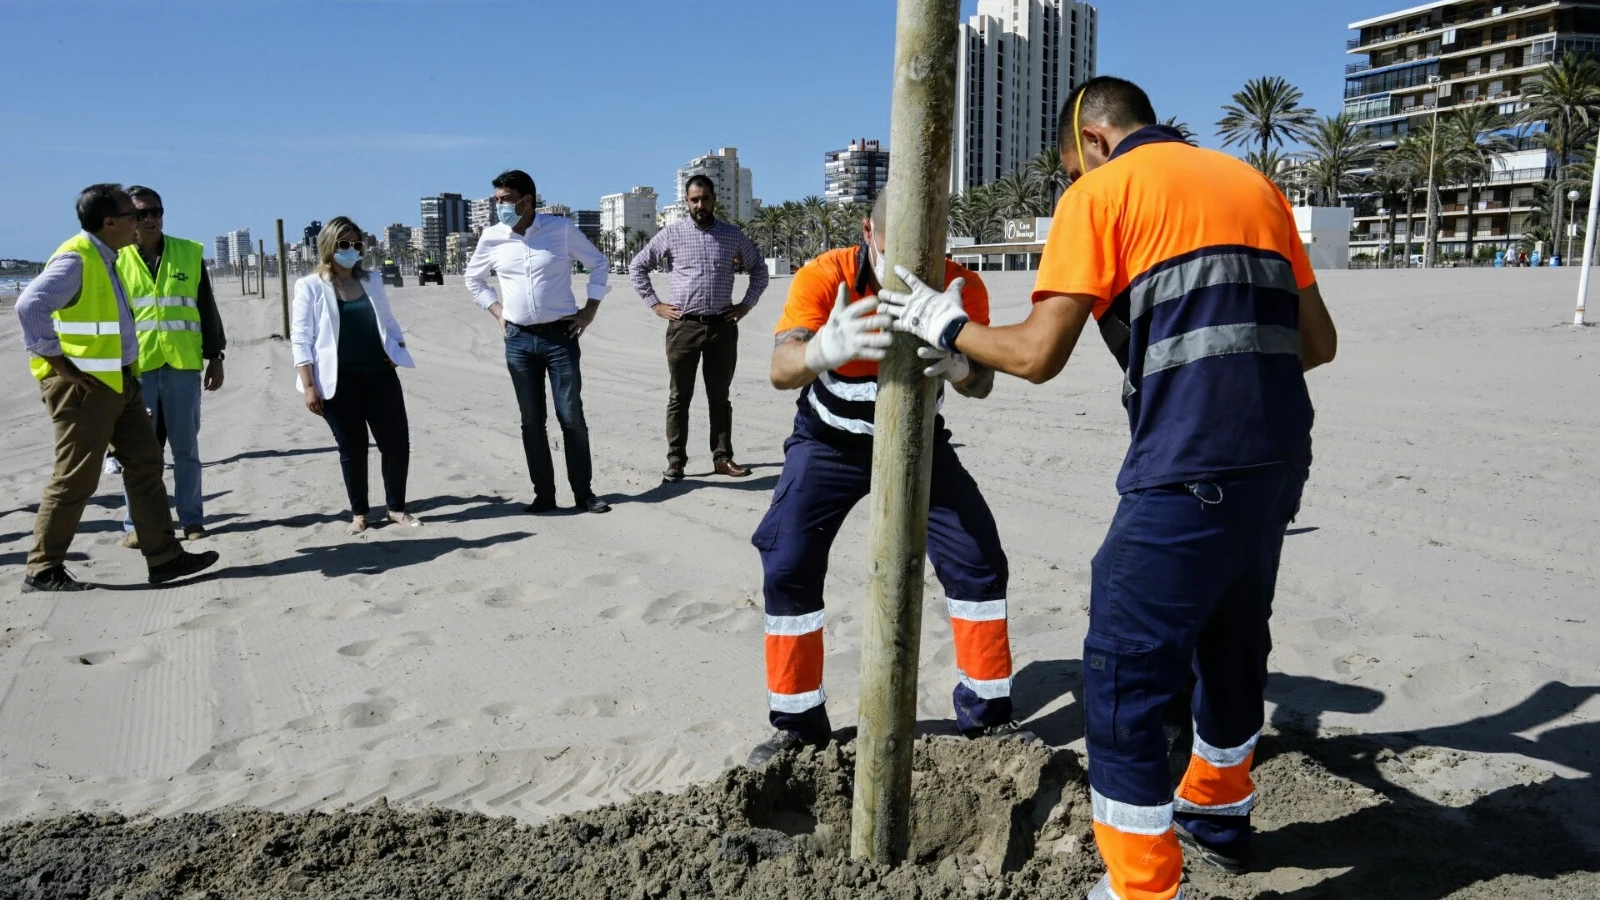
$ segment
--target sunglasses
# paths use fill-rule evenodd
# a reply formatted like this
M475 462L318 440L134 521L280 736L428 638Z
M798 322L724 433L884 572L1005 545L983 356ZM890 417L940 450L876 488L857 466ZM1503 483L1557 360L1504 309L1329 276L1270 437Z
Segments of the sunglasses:
M365 246L363 241L355 241L339 240L336 245L336 249L340 250L353 249L359 252L364 252Z
M158 208L138 210L135 214L138 220L143 221L161 218L164 214L164 208L156 207Z

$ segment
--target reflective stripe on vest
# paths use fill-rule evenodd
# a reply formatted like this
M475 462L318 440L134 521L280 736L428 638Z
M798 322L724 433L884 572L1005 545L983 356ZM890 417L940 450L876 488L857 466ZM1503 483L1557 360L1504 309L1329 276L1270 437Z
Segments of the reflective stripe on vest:
M203 345L198 304L198 291L203 269L203 247L199 243L166 236L158 269L151 274L137 246L124 247L119 256L118 269L128 294L138 336L140 370L147 371L166 366L182 370L200 370L203 366Z
M79 234L65 241L52 255L51 260L65 253L76 253L80 259L81 283L78 301L52 314L62 353L81 371L89 373L120 393L123 389L121 329L118 297L106 262L93 242L85 234ZM30 362L30 370L36 379L41 380L53 373L51 365L43 358L35 357Z

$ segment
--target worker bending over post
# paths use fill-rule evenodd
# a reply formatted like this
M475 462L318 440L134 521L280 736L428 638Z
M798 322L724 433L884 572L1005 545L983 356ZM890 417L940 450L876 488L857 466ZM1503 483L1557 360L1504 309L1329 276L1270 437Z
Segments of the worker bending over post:
M1061 159L1074 181L1058 204L1025 322L989 328L969 317L951 292L937 292L902 272L911 291L879 295L896 328L977 363L1042 384L1061 372L1091 314L1125 373L1122 392L1132 438L1117 484L1122 500L1092 567L1090 623L1084 646L1085 719L1095 836L1108 873L1089 895L1094 900L1169 900L1182 894L1182 842L1210 862L1235 872L1246 865L1254 791L1249 769L1263 720L1270 613L1282 542L1309 470L1312 411L1303 372L1333 359L1337 338L1285 196L1259 172L1231 156L1186 145L1178 131L1159 125L1147 95L1128 81L1102 76L1077 87L1061 111ZM1191 668L1197 681L1191 707L1196 735L1188 770L1173 794L1162 711L1186 690Z

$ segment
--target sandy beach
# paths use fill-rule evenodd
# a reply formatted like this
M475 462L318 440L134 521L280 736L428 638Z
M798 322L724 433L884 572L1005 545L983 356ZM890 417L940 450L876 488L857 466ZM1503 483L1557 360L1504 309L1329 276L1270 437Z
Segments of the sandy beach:
M790 281L778 277L743 328L734 397L737 457L756 471L742 482L712 476L702 401L695 406L688 479L662 486L667 379L661 322L618 275L613 287L583 345L584 395L599 494L616 506L610 515L525 515L531 495L499 336L457 280L389 292L418 368L402 372L412 429L411 509L426 526L344 534L344 492L331 436L297 394L277 298L245 298L226 279L217 284L230 341L225 389L206 397L201 441L211 547L223 555L212 577L171 589L146 590L141 557L120 547L121 483L107 475L74 543L73 571L102 589L63 597L17 594L53 446L8 303L0 327L12 363L0 371L0 542L0 823L77 813L166 816L237 808L221 818L373 807L396 821L428 808L512 819L521 851L555 839L552 819L657 792L735 790L726 775L765 734L760 561L748 541L777 480L795 401L766 383L772 331ZM1236 880L1197 874L1196 896L1589 897L1600 891L1600 663L1600 410L1600 330L1569 328L1576 270L1323 272L1323 289L1342 334L1339 360L1309 376L1317 413L1313 475L1286 547L1276 609L1260 825L1289 862ZM951 396L944 410L963 458L993 506L1011 563L1010 600L1018 711L1064 763L1081 751L1080 670L1091 558L1115 507L1114 477L1127 441L1115 363L1089 333L1064 375L1042 388L1002 379L987 402ZM867 530L863 503L844 526L829 572L827 687L835 726L854 724ZM1060 877L1004 880L994 859L976 888L963 867L949 896L1037 896L1090 879L1093 851L1065 811L1051 820ZM929 573L919 690L924 732L949 734L953 657L941 596ZM1030 273L989 274L998 323L1025 316ZM19 825L0 833L0 874L19 866L46 833ZM871 873L859 896L914 897ZM432 888L432 896L493 896L486 883ZM799 863L752 852L749 867L784 867ZM1421 888L1396 873L1432 871ZM1059 788L1038 817L1067 805ZM216 896L264 896L237 885Z

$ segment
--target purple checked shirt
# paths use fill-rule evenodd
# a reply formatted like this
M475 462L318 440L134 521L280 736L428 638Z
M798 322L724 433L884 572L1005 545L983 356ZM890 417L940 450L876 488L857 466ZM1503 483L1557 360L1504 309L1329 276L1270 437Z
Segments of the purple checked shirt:
M716 221L710 229L701 229L687 217L662 230L635 256L630 265L631 280L637 292L652 309L659 303L649 276L663 259L671 258L671 287L669 303L687 315L710 315L724 313L733 306L734 260L740 260L749 276L749 286L741 305L752 309L768 285L769 278L763 253L742 231L728 223Z

